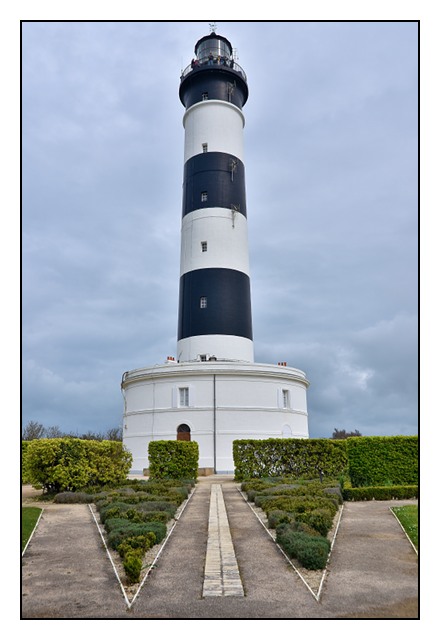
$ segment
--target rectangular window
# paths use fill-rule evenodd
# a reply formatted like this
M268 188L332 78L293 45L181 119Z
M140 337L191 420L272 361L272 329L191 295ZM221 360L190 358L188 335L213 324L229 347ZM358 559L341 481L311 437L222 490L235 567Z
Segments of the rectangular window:
M207 308L207 298L206 296L202 296L200 299L200 308L203 309Z
M203 153L206 153L208 150L208 144L206 143L202 143L202 149Z
M290 407L289 398L289 390L282 389L282 394L283 408L285 408L286 409Z
M202 95L202 101L208 100L208 92L203 92Z
M207 252L207 248L208 244L207 241L202 241L201 244L201 251L203 252Z
M189 390L188 386L183 388L179 388L179 406L182 407L188 407L189 405Z
M202 193L201 191L201 200L202 202L206 202L208 200L208 196L207 191L203 191Z

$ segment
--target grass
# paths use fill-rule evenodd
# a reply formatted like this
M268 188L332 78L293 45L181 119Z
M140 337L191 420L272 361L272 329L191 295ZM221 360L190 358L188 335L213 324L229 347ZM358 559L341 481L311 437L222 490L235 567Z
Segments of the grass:
M418 534L419 530L418 521L418 507L415 505L409 505L401 507L396 507L392 509L402 525L405 531L417 550L418 550Z
M22 552L25 547L34 529L42 509L35 507L22 507Z

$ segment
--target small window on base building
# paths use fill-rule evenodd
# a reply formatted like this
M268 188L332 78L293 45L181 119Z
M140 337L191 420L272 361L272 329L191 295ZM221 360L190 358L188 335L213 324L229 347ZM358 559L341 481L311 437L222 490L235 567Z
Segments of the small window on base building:
M182 407L188 407L189 405L189 390L188 386L183 388L179 388L179 406Z

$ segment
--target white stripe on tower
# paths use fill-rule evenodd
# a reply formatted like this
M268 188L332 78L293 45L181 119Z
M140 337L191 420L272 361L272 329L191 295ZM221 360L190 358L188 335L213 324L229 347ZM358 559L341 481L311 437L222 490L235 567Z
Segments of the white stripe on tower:
M186 110L183 120L185 131L184 169L181 244L181 262L177 356L179 362L214 357L220 359L253 362L252 328L243 144L244 117L241 109L249 96L245 73L232 59L232 46L226 38L212 33L198 41L195 47L196 59L182 74L179 95Z

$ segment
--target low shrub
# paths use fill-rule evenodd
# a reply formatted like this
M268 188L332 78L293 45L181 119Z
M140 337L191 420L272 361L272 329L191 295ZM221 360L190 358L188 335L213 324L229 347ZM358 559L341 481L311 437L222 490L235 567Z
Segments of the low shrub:
M136 505L136 509L143 512L162 511L167 513L171 519L174 516L177 509L177 505L173 503L169 502L153 501L146 501L148 502L143 502Z
M271 529L276 529L279 524L286 523L290 523L294 521L294 515L285 511L276 509L276 510L269 511L267 515L268 519L268 527Z
M330 541L321 536L313 536L301 531L296 531L288 525L280 525L277 529L277 542L283 549L290 558L294 558L298 560L304 568L314 570L321 570L325 568L330 550Z
M159 522L166 523L170 520L171 516L168 511L141 511L137 509L129 509L124 516L132 522L142 523L143 522Z
M304 535L304 538L296 543L295 553L298 560L306 569L317 570L322 570L326 567L330 546L326 538L318 537L314 537L298 532L293 534L293 536L297 536Z
M92 503L95 499L95 495L93 494L82 492L62 492L54 495L54 502L57 503L71 504L74 503Z
M305 522L295 521L294 526L294 527L296 531L304 533L310 536L316 537L317 536L321 536L321 534L315 529Z
M155 537L155 544L159 543L165 538L167 529L165 524L160 522L133 523L126 519L118 518L114 518L106 521L105 527L108 533L109 544L112 549L117 549L124 540L126 538L145 535L150 532L154 533Z
M139 582L141 570L142 570L142 558L143 552L139 550L131 550L124 556L123 563L124 570L128 580L131 583L135 583Z
M119 502L111 502L106 504L99 509L100 517L102 523L104 524L108 519L119 518L125 518L126 512L133 506L127 503Z
M259 495L264 496L275 496L284 495L288 496L309 495L314 495L317 493L312 490L308 490L300 485L291 485L281 484L266 488L258 492ZM322 488L318 493L322 494Z
M318 508L311 511L296 514L296 520L304 523L310 526L313 530L317 531L320 535L325 537L332 527L334 516L330 510L325 508Z
M241 485L241 490L245 492L249 492L251 490L262 491L268 487L278 483L281 480L277 478L253 478L242 482Z
M155 545L156 541L156 535L152 532L148 532L147 534L138 536L130 536L126 537L123 541L117 548L118 553L122 558L126 556L128 552L135 550L139 550L145 553L149 549Z
M173 517L178 507L176 503L166 500L162 500L158 501L145 498L142 500L134 500L129 496L120 495L96 501L95 503L100 513L104 510L105 511L108 507L125 505L126 509L131 507L141 511L166 511L172 517Z
M117 492L113 492L108 495L108 500L114 502L119 501L134 505L139 503L152 502L159 502L173 504L176 509L185 499L177 495L178 494L169 495L165 493L161 495L147 492L135 492L131 493Z
M258 490L254 489L249 489L246 494L249 502L254 502L255 500L256 495L258 495Z
M337 512L339 506L336 499L316 496L311 497L305 496L262 496L260 494L255 497L255 502L256 506L261 507L266 513L275 509L281 510L297 514L313 511L315 509L322 508L329 509L334 517Z
M296 516L294 514L279 510L269 511L268 516L268 527L271 529L276 529L283 524L287 524L293 530L305 533L312 536L326 536L332 525L333 519L328 511L321 509L316 510Z
M323 490L324 495L327 495L337 500L337 501L340 506L343 502L343 497L341 489L338 485L337 487L325 487Z

